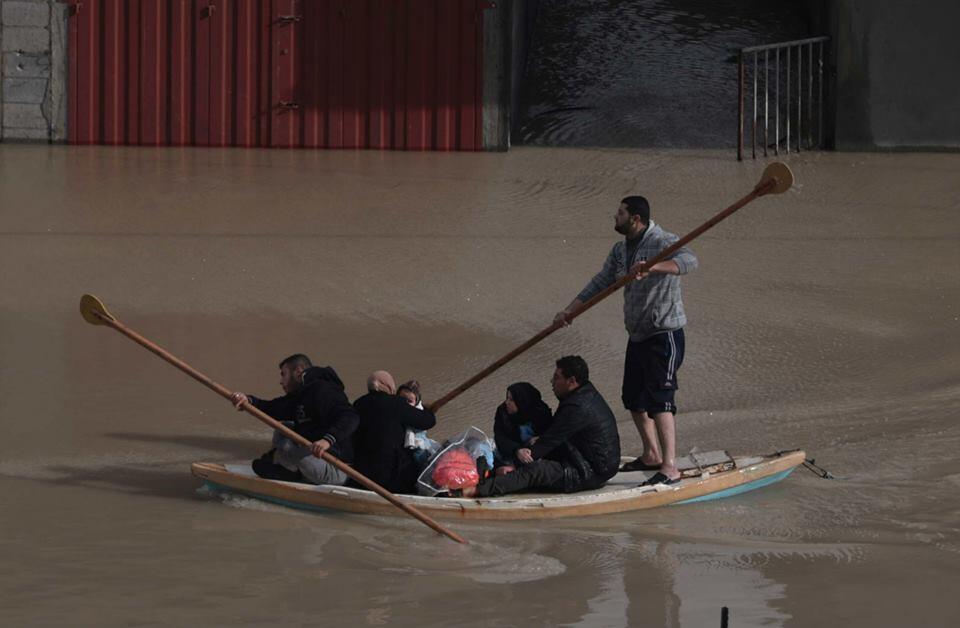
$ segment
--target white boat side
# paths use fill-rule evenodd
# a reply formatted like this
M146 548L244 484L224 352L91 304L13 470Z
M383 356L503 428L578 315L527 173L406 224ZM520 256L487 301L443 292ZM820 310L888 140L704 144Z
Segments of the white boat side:
M569 494L525 493L506 497L486 498L457 498L396 495L399 499L414 506L430 516L447 519L487 519L496 520L574 517L615 513L725 497L771 484L784 478L806 459L802 449L763 456L735 457L736 468L719 472L706 471L672 485L640 486L653 472L618 473L601 489ZM255 475L249 464L226 464L199 462L192 465L191 472L217 491L225 489L267 501L299 509L405 516L403 512L371 491L348 487L303 484L264 479Z

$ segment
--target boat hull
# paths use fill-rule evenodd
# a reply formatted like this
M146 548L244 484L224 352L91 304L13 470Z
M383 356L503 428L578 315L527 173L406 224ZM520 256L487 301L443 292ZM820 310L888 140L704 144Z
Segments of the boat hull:
M736 458L737 468L714 473L708 471L698 476L685 478L676 485L638 486L653 473L634 472L618 474L602 489L570 494L522 494L505 497L474 499L397 495L400 499L434 518L465 520L517 520L580 517L625 512L669 505L681 505L731 496L766 486L783 479L805 460L805 452L798 450L750 458ZM247 465L226 465L215 463L199 462L192 465L191 472L214 490L226 490L293 508L318 511L337 511L380 515L407 516L402 511L370 491L346 487L309 485L258 478Z

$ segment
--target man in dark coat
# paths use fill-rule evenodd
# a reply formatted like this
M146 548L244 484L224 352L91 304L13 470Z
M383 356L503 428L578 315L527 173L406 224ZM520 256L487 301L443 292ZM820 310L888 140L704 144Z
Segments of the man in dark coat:
M236 392L231 399L239 409L243 402L247 402L286 425L314 444L310 449L293 442L277 431L273 438L273 450L253 463L253 470L262 477L292 481L307 480L315 484L345 485L348 476L321 458L321 453L326 451L349 465L353 460L353 436L359 422L359 417L346 396L342 382L332 367L315 367L304 354L295 354L280 362L281 386L286 394L274 399L266 400Z
M606 402L589 380L588 366L580 356L566 356L557 360L552 382L553 390L560 402L550 425L532 446L518 449L515 455L520 465L515 471L483 480L475 489L463 489L464 496L495 496L530 490L567 493L598 488L617 473L620 459L620 442L615 417ZM551 459L558 451L564 452L559 461Z
M355 401L354 406L361 419L355 437L355 468L361 473L390 491L397 493L413 493L420 469L414 459L412 451L405 447L406 429L426 430L436 426L436 417L432 412L410 405L404 397L395 394L395 381L387 371L377 371L368 378L367 387L369 392Z

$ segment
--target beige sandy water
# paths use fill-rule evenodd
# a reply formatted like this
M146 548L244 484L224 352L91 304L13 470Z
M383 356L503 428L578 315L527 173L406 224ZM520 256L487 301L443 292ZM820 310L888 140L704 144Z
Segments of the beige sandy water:
M375 367L422 380L428 399L437 397L546 325L599 267L615 236L612 215L620 197L639 192L651 198L655 219L677 234L687 232L753 188L763 163L737 163L730 153L521 148L506 154L464 154L84 148L0 145L0 625L453 625L714 626L727 605L733 626L951 626L960 614L960 496L958 405L960 401L960 155L805 154L788 158L798 183L787 195L757 200L694 243L702 268L684 279L689 354L680 374L679 449L726 449L736 454L802 447L839 478L828 482L801 470L777 485L727 500L616 516L542 523L452 524L474 544L458 547L408 519L309 514L206 492L188 472L191 461L251 459L265 448L267 429L115 332L85 324L76 310L81 293L97 293L117 317L231 388L264 395L279 394L275 362L296 350L337 368L354 398ZM638 436L618 402L623 347L620 296L614 296L446 407L436 432L446 436L473 424L486 428L508 382L528 379L546 392L554 358L580 352L590 363L593 379L618 413L625 450L636 450Z

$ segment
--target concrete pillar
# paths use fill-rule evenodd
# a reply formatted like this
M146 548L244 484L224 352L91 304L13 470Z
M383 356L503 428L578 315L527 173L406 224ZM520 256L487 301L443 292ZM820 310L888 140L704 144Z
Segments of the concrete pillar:
M498 0L488 3L488 8L484 11L483 32L483 145L486 150L507 151L511 143L512 126L516 118L522 79L539 0Z
M836 48L836 148L840 150L960 150L960 41L955 34L960 19L960 4L953 0L930 0L920 3L890 2L879 3L866 0L835 0L832 32Z
M488 4L483 16L483 57L482 136L484 149L491 151L507 151L510 143L511 38L512 34L511 21L513 4L522 0L497 0Z
M4 141L66 141L67 24L68 6L54 0L0 0L0 138Z

